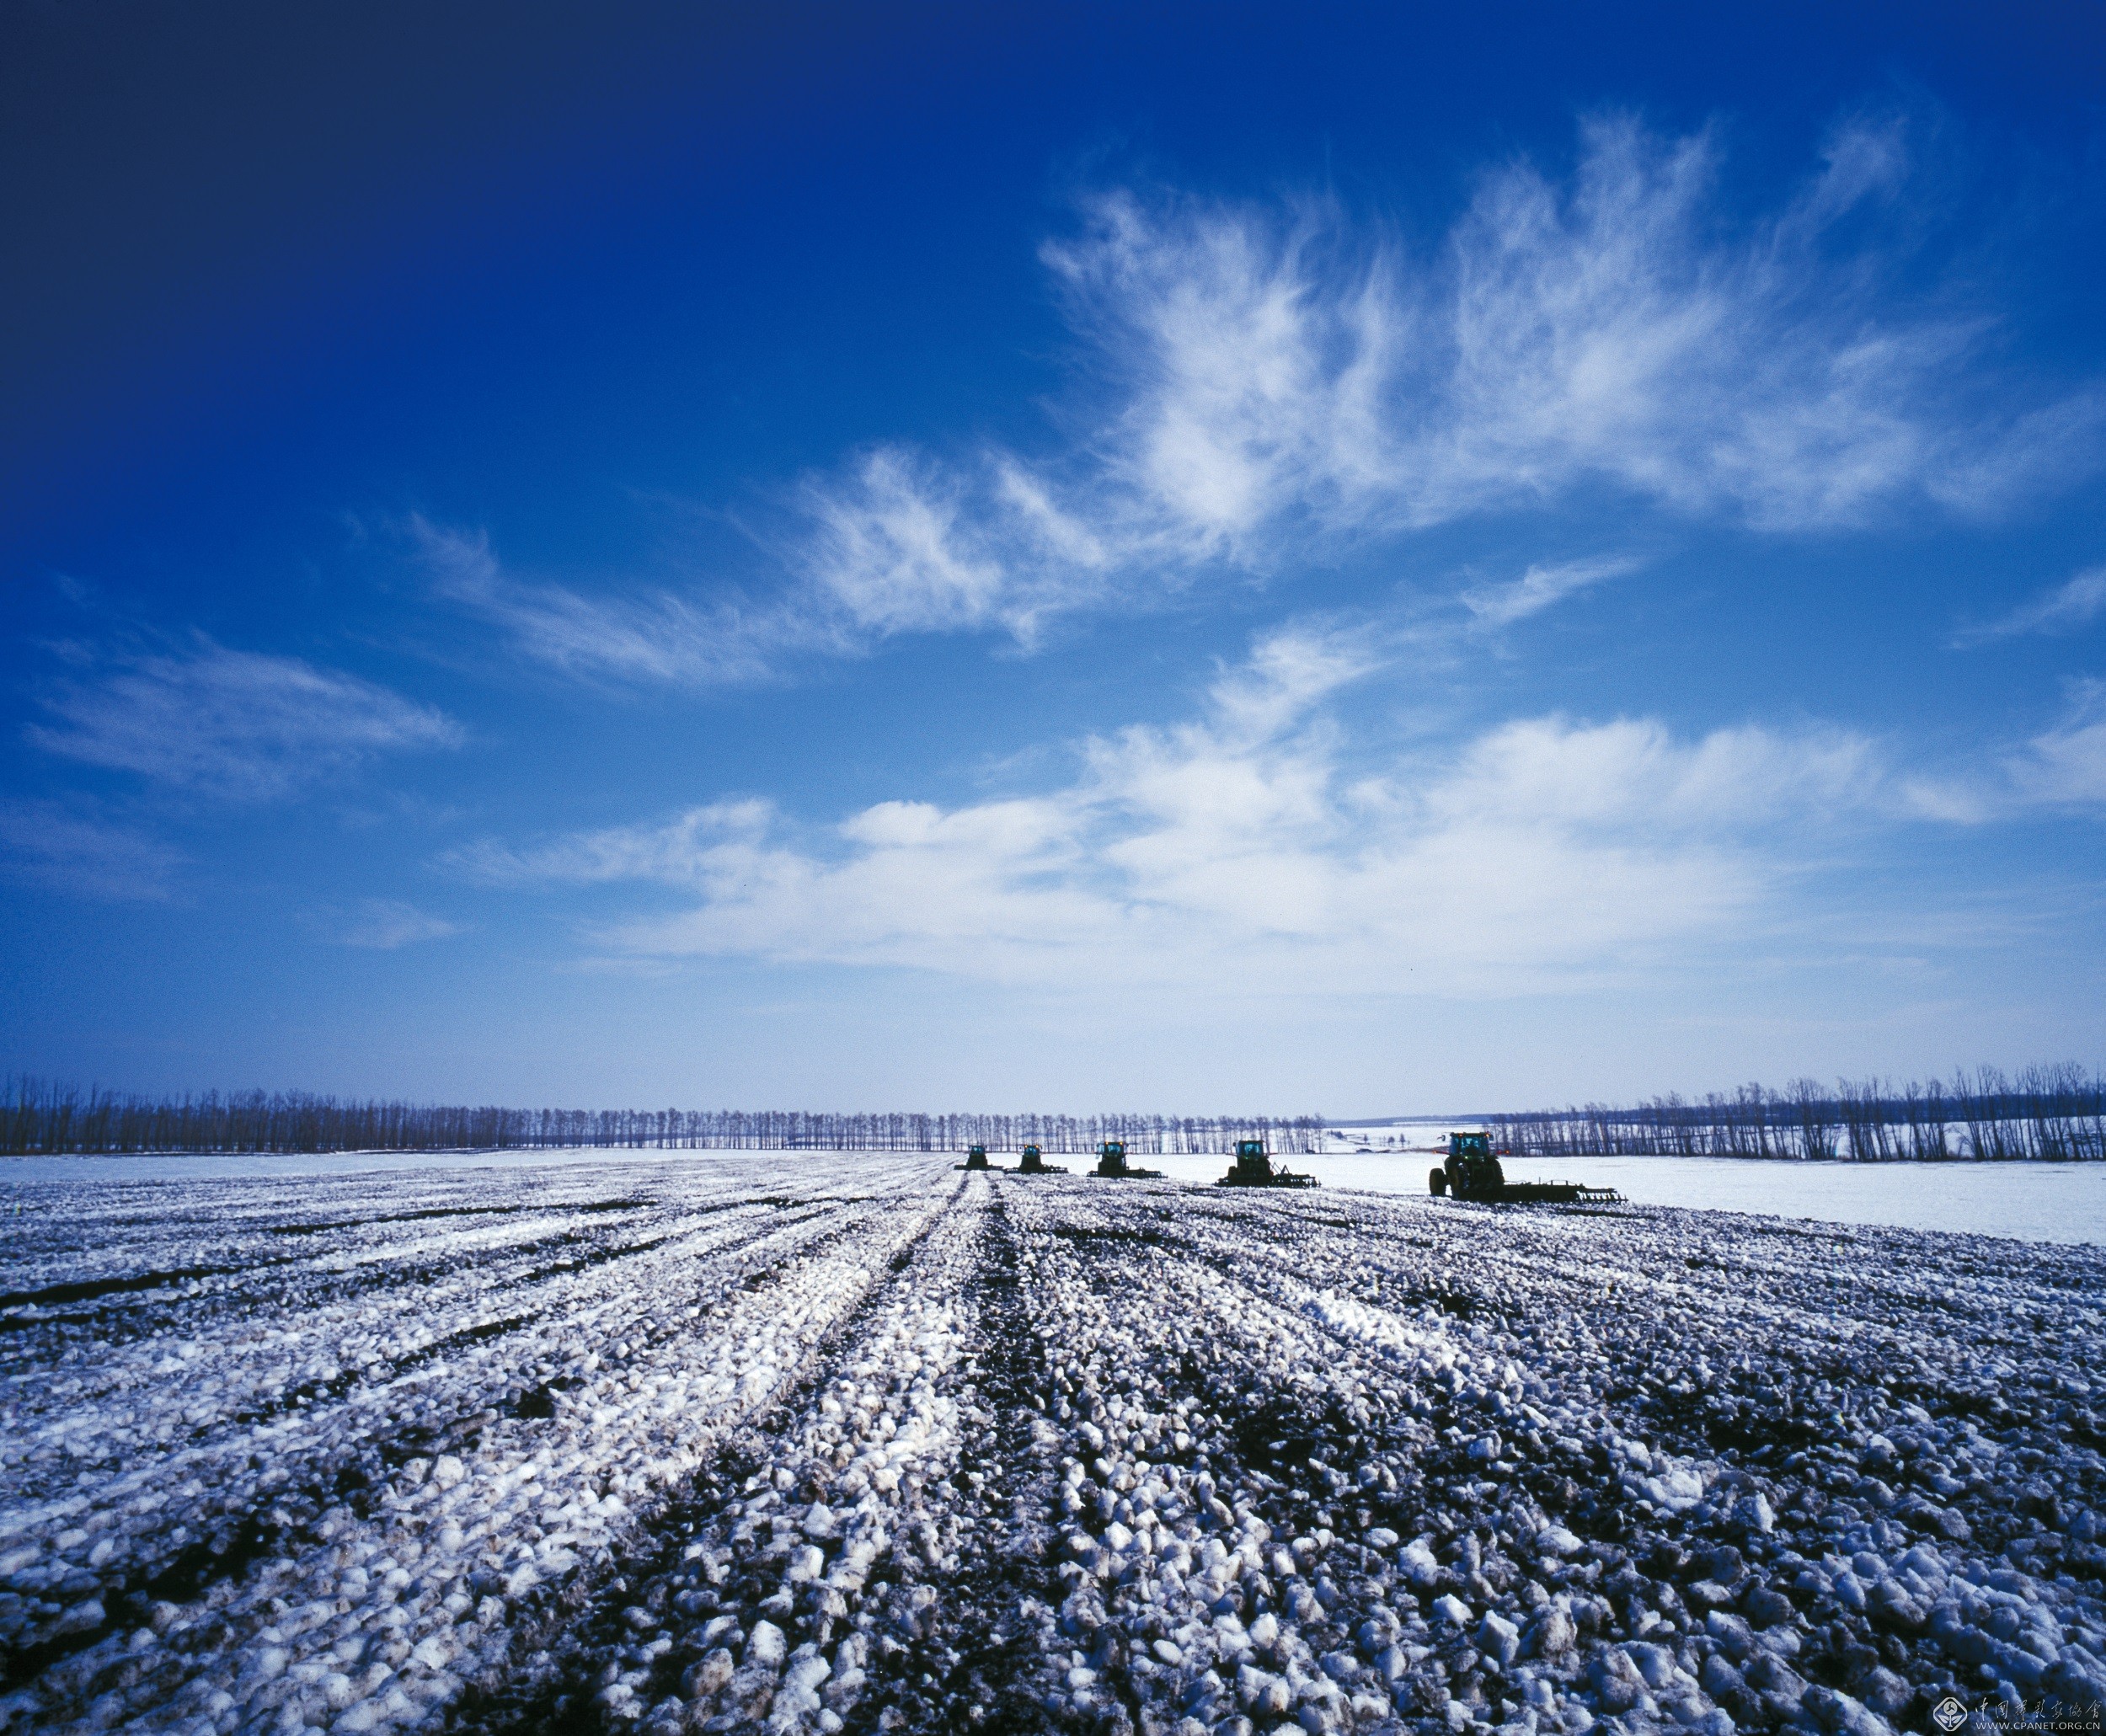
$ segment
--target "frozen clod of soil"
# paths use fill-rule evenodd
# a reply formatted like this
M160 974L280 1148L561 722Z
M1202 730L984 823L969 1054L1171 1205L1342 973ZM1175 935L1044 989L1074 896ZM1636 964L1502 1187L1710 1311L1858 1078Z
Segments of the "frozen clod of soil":
M1922 1729L1948 1694L1969 1708L2106 1701L2101 1428L2106 1258L2093 1251L1636 1208L1572 1213L1344 1194L1224 1196L1211 1188L951 1171L948 1158L761 1156L316 1180L7 1187L0 1404L0 1728L162 1731L1025 1729L1221 1736L1257 1731L1803 1731L1812 1736Z

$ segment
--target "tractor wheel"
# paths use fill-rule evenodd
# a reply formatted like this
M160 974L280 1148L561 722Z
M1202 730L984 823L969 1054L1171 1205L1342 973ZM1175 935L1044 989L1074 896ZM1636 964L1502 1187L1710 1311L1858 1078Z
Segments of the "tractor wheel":
M1430 1171L1429 1179L1430 1190L1432 1195L1438 1197L1445 1195L1447 1190L1448 1178L1445 1168L1437 1167Z

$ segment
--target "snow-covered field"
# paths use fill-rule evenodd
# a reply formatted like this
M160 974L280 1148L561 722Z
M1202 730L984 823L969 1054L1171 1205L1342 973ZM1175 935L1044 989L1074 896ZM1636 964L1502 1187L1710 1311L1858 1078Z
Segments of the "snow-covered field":
M1509 1160L1514 1179L1564 1179L1617 1188L1635 1204L1774 1215L1804 1220L2106 1245L2106 1163L2004 1161L1873 1163L1700 1157L1583 1156ZM175 1154L39 1156L9 1160L7 1174L20 1179L117 1182L182 1178L249 1178L334 1175L419 1167L452 1169L605 1162L606 1151L583 1149L488 1151ZM1334 1139L1324 1152L1285 1160L1316 1175L1328 1188L1424 1194L1428 1170L1441 1160L1438 1140L1446 1121L1377 1129L1370 1137L1394 1136L1395 1149L1360 1150ZM1136 1162L1179 1180L1211 1183L1227 1166L1219 1154L1137 1156ZM732 1154L644 1149L619 1154L631 1162L705 1162Z
M1241 1194L1184 1184L959 1173L948 1158L708 1153L560 1164L151 1181L12 1179L1 1188L0 1625L9 1729L877 1729L1579 1731L1928 1728L1935 1705L2106 1699L2100 1523L2106 1256L2098 1250L1638 1207L1572 1213L1345 1193Z
M1636 1204L1780 1215L1803 1220L2002 1236L2026 1240L2106 1244L2106 1163L2018 1161L1865 1162L1678 1156L1583 1156L1566 1157L1512 1156L1503 1162L1510 1179L1565 1179L1617 1189ZM1394 1155L1342 1152L1291 1160L1331 1188L1422 1194L1438 1153L1414 1151ZM1226 1167L1218 1156L1174 1156L1142 1160L1178 1178L1210 1181Z

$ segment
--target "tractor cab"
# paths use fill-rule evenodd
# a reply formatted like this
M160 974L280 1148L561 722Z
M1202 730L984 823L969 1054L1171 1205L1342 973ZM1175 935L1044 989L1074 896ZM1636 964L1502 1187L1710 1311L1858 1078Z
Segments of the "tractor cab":
M1460 1131L1449 1133L1446 1165L1432 1170L1430 1178L1430 1191L1436 1195L1449 1194L1462 1200L1497 1201L1506 1190L1503 1170L1492 1146L1490 1135L1483 1131Z

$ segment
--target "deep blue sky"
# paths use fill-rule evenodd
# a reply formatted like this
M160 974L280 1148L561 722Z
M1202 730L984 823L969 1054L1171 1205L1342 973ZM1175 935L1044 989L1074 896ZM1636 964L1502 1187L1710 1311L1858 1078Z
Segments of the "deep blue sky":
M0 1065L141 1089L261 1085L519 1102L1430 1109L2106 1055L2106 37L2092 8L1101 8L13 7L0 13L0 574L8 602Z

